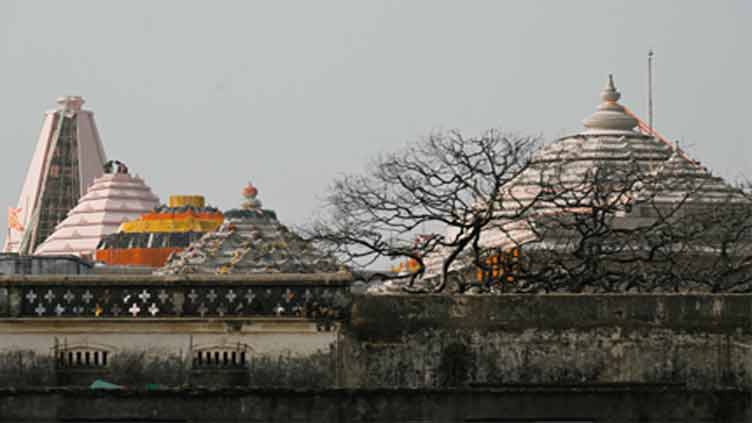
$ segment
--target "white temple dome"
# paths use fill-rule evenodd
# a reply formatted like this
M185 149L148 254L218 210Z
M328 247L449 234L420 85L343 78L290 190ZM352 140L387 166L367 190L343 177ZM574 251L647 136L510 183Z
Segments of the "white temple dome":
M544 146L535 153L529 167L514 179L508 191L502 195L499 211L499 221L482 232L479 243L485 248L512 248L537 237L526 225L504 226L514 221L504 220L506 211L511 215L521 207L527 206L535 202L542 189L548 187L566 192L568 188L582 187L580 193L588 192L584 184L591 180L588 176L600 168L620 169L626 174L635 171L634 178L642 176L646 181L659 181L653 192L653 205L677 205L685 201L689 206L725 204L730 201L746 201L736 188L711 173L697 162L688 157L678 146L659 137L649 135L634 129L641 122L617 102L620 96L613 83L611 75L601 95L602 102L595 113L584 120L586 130L559 139ZM439 274L445 257L443 252L425 258L427 276ZM539 200L532 208L543 215L549 211L562 212L567 208ZM631 211L618 218L634 222L642 218L640 207L634 207ZM456 261L451 270L455 270L468 264ZM639 187L635 183L635 196L639 195ZM651 212L651 205L646 205L644 212Z
M135 219L159 206L159 200L141 178L129 174L126 167L121 163L116 161L105 165L107 173L97 178L77 204L57 226L54 232L34 251L35 255L64 255L93 256L100 240L105 236L116 232L121 223Z

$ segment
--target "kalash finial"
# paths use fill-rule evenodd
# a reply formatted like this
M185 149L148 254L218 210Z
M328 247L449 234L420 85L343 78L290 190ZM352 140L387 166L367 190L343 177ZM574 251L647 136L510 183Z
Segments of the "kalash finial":
M262 205L261 201L257 199L258 189L249 181L246 186L242 190L242 194L245 200L242 204L242 208L247 210L251 210L260 209Z
M621 95L617 90L614 84L613 74L609 74L608 81L606 86L601 93L601 97L602 101L607 102L616 102L620 99Z
M583 121L584 125L590 130L598 131L603 130L631 131L638 123L636 119L626 113L623 107L618 102L621 96L620 92L616 89L612 74L610 74L607 83L601 94L602 103L598 106L597 111Z

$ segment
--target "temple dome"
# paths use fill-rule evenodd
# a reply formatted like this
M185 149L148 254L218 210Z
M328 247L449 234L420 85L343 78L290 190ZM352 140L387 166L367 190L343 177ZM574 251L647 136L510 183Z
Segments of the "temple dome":
M619 172L634 172L634 177L655 183L649 191L636 189L627 196L639 203L640 196L650 195L655 205L666 206L683 203L692 208L747 201L737 189L719 177L713 175L698 162L692 159L675 144L667 141L618 103L620 95L615 86L611 75L601 95L602 102L594 113L584 120L585 129L575 134L563 137L543 147L535 153L528 168L514 179L501 199L498 225L492 225L480 235L480 244L485 247L506 249L512 248L537 237L530 227L505 218L536 201L542 189L559 190L566 192L568 188L579 189L579 195L590 191L584 185L596 170L607 169ZM562 206L539 200L530 210L543 216L549 212L582 212L583 208L565 210ZM426 257L427 275L439 274L444 256L442 252ZM639 222L642 210L648 215L650 206L645 206L644 211L637 206L617 217L628 224ZM455 262L452 271L467 264L462 262Z
M247 274L270 273L307 273L336 272L344 269L334 259L317 250L309 243L280 223L274 211L261 208L261 202L257 197L258 191L250 182L242 191L244 200L240 208L227 211L224 215L226 221L214 232L208 233L181 252L174 255L157 274Z
M123 222L135 219L151 210L160 203L158 199L140 177L130 175L126 167L119 162L108 162L105 174L95 179L93 183L78 203L56 227L54 232L35 250L36 255L59 255L68 254L92 257L99 242L104 236L114 233Z
M641 132L632 128L647 126L642 123L618 101L620 94L615 87L613 78L610 74L607 84L601 94L602 102L595 113L584 120L585 130L559 139L541 148L534 156L530 167L515 180L512 190L515 199L534 198L542 182L552 186L582 182L589 172L607 167L611 169L629 169L653 180L663 180L663 190L655 200L670 202L688 194L691 202L711 202L724 201L738 193L736 189L693 160L675 144L667 141L650 130ZM681 188L692 187L693 191L690 195Z
M129 266L158 268L164 265L169 256L183 250L192 242L198 239L206 233L216 230L224 220L223 214L217 209L207 205L202 195L174 195L169 197L168 204L156 207L151 211L142 215L137 219L123 223L116 232L104 237L98 245L96 253L96 261L111 266Z

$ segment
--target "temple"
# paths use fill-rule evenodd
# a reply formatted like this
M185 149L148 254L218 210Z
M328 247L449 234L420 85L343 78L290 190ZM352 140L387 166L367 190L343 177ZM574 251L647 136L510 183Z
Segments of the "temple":
M479 242L485 249L503 252L504 257L490 257L501 261L518 259L521 249L523 255L534 250L561 249L577 235L568 230L549 231L545 240L540 237L542 225L554 215L588 213L587 204L593 204L594 199L584 197L596 191L582 184L594 184L594 173L606 171L632 181L634 186L622 194L624 203L613 216L613 227L633 227L644 224L659 213L680 206L683 211L696 211L722 204L746 201L739 191L719 177L713 175L697 161L692 159L674 143L668 142L643 124L619 102L621 95L616 88L613 78L610 74L601 94L601 102L594 113L583 120L584 129L577 133L563 137L545 146L535 153L528 168L515 179L501 198L497 221L484 230ZM441 252L426 258L426 272L429 278L440 274L445 255ZM452 263L451 270L459 272L475 267L468 257ZM371 291L375 293L400 289L393 281L382 286L377 286ZM532 205L529 215L522 219L510 218L516 211ZM555 189L556 201L541 200L542 190Z
M232 209L224 213L225 222L215 231L208 233L194 242L184 251L172 256L163 268L158 270L157 274L170 275L193 274L260 274L279 273L298 274L324 272L337 272L345 269L333 259L318 251L311 245L279 222L274 211L262 208L261 201L257 198L258 190L250 182L242 191L245 200L239 209Z
M4 252L12 252L22 254L31 254L55 229L77 203L86 190L102 172L106 157L94 119L93 112L82 109L84 98L77 96L59 97L57 109L46 113L36 148L31 160L16 208L10 209L8 219L10 224L4 246Z
M35 255L74 255L92 260L98 245L102 238L117 231L121 224L138 218L143 214L149 212L159 204L159 200L141 178L129 174L128 169L123 163L116 161L106 163L105 174L95 179L86 193L47 239L35 251Z
M217 208L206 206L204 197L197 195L179 195L170 197L167 205L157 207L137 218L122 224L117 231L101 239L96 252L96 261L111 266L125 266L155 269L163 266L170 256L188 247L190 243L199 239L205 234L216 230L224 220L223 214Z
M224 213L207 205L202 195L173 196L163 206L142 179L131 175L121 162L106 162L90 112L82 111L80 97L63 98L60 110L48 113L18 207L11 212L6 250L20 253L0 256L0 422L136 422L303 421L314 422L564 422L752 421L752 323L752 282L737 296L722 292L597 292L488 295L490 290L407 295L398 285L367 286L362 278L282 224L273 210L263 208L256 188L250 183L242 189L243 203ZM739 193L672 144L650 132L621 104L613 79L609 78L598 110L585 120L585 129L543 147L505 193L515 201L498 200L502 205L517 206L539 200L541 187L577 185L600 167L635 169L658 187L649 208L637 199L614 214L619 224L639 223L663 206L681 202L701 208L736 201ZM483 247L511 250L514 258L528 254L536 233L512 220L514 208L499 210L499 227L492 225L481 235ZM533 217L546 218L551 212L582 213L579 207L556 207L543 200L533 208ZM439 253L426 261L434 277L443 257ZM117 268L146 268L144 272L116 272ZM477 270L461 260L459 271ZM413 261L395 271L415 270ZM562 233L547 248L567 238Z

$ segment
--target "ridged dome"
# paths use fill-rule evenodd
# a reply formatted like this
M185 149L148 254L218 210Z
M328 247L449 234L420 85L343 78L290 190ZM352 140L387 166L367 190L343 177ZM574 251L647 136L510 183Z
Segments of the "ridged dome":
M141 178L121 171L115 171L96 178L86 193L47 239L34 252L38 255L51 255L70 254L80 256L92 256L101 238L115 232L123 221L135 219L151 210L159 204L159 200Z
M224 213L225 221L216 231L208 233L193 243L185 250L175 255L160 269L155 273L168 275L181 274L235 274L336 272L343 269L333 258L319 251L307 241L297 235L279 222L274 211L261 208L261 203L257 198L258 191L250 182L242 191L245 200L240 209L230 210Z
M593 172L607 169L652 183L652 189L640 192L639 188L628 194L638 200L643 195L652 196L651 201L657 206L677 205L684 201L690 207L746 201L738 190L690 158L675 145L660 138L632 130L640 122L617 102L620 96L613 83L613 78L609 75L609 80L601 96L603 102L595 113L583 121L587 129L579 133L561 138L543 147L535 154L529 167L516 178L501 200L499 222L481 234L480 244L485 247L510 248L537 237L526 225L514 225L514 221L504 220L505 211L510 214L536 201L542 190L560 190L559 195L569 195L572 199L571 204L587 204L587 199L581 201L591 190L586 184L591 183ZM539 200L532 209L543 214L551 212L579 212L573 207L567 210L562 199L556 204ZM428 275L439 274L445 253L429 256L425 261ZM619 218L627 222L636 222L640 215L636 208ZM466 264L456 263L454 269Z

